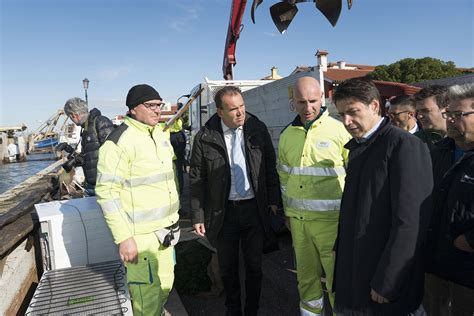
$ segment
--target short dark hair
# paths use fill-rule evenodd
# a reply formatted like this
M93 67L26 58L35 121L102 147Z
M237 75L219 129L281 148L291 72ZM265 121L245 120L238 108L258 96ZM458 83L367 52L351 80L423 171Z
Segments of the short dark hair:
M374 99L378 101L381 104L380 94L374 83L368 78L363 77L361 78L352 78L344 81L337 86L335 92L333 96L333 100L334 104L341 101L351 99L362 103L368 106Z
M447 108L448 104L448 96L447 98L448 87L440 85L432 85L422 89L419 91L414 95L417 103L422 101L430 97L434 96L436 101L437 106L441 109Z
M392 106L402 106L409 107L414 111L416 111L416 104L414 96L406 95L400 95L393 98L389 101L391 107Z
M230 85L228 85L217 91L214 97L214 102L215 100L216 107L222 109L223 105L222 97L225 95L231 95L242 94L242 92L239 87Z

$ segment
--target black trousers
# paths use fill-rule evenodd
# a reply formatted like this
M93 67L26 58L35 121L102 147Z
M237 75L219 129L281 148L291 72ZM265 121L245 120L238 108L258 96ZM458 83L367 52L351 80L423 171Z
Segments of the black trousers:
M241 291L239 273L239 244L241 247L244 259L245 273L245 315L257 315L261 291L262 273L262 254L264 235L263 227L260 222L257 203L255 199L235 202L229 201L225 216L223 225L217 239L217 251L220 269L226 295L226 299L225 303L228 315L242 315Z

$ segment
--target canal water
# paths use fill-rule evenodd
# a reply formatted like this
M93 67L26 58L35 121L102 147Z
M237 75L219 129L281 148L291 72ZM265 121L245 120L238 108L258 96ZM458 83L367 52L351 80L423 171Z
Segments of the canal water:
M0 194L10 189L24 181L55 162L53 153L47 153L45 154L35 154L27 155L27 161L23 162L3 164L0 163Z

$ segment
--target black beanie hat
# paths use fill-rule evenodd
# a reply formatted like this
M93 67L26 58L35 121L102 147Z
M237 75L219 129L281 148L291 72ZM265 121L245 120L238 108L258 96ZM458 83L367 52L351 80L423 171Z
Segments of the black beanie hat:
M130 89L127 95L126 102L127 108L131 109L145 102L158 99L162 101L162 99L158 92L152 87L146 84L141 84L135 86Z

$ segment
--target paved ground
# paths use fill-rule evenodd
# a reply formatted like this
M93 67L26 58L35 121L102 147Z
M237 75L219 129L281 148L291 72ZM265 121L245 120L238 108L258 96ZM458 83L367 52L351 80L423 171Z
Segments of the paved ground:
M286 315L290 316L299 314L297 285L296 274L291 270L294 269L293 258L293 251L291 247L291 238L289 234L285 234L279 237L280 250L264 255L263 262L263 275L262 290L259 315ZM208 298L196 296L180 295L181 302L189 315L204 315L209 316L225 314L224 302L225 298L223 294L218 297L212 298ZM185 211L189 211L189 187L187 174L185 174L185 188L182 200L182 207ZM178 307L179 301L175 298L168 311L173 315L180 315L173 306ZM189 220L184 219L180 225L184 227L191 225Z

